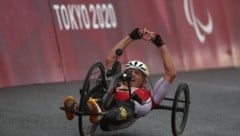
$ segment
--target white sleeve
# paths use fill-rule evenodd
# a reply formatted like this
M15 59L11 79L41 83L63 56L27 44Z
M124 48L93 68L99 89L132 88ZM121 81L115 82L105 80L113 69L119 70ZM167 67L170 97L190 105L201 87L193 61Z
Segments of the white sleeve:
M159 104L167 94L170 86L170 83L167 81L163 78L163 77L159 79L154 86L152 92L152 98L154 102L154 103Z
M142 105L140 104L136 101L134 101L135 106L134 110L135 109L134 111L137 116L138 117L142 117L146 115L151 111L152 107L152 105L151 98L150 98L145 102L146 103Z

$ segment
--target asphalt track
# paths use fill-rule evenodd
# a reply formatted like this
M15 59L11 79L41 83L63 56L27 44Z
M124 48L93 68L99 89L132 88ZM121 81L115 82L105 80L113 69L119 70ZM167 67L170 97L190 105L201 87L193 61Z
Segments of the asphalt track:
M16 87L4 88L0 89L0 136L79 136L78 130L77 119L68 122L64 117L64 113L58 107L62 106L63 100L66 95L72 95L78 98L79 96L78 90L81 86L81 82L74 82L70 83L59 83ZM189 84L191 101L190 110L188 121L183 136L240 136L240 68L227 68L225 69L217 69L179 73L174 83L168 96L173 97L177 85L181 82L185 82ZM103 132L99 129L94 136L171 136L171 111L159 110L153 111L145 117L140 119L129 128L117 131L109 132ZM152 81L156 80L158 76L152 76Z

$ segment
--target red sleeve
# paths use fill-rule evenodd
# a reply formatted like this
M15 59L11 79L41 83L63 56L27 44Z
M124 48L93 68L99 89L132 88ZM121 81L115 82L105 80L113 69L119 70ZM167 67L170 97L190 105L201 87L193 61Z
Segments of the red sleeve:
M134 91L135 94L140 98L141 98L142 101L147 101L150 97L151 99L151 91L146 89L141 89L143 88L139 89L138 89Z
M120 101L124 102L125 101L129 99L129 92L127 91L123 91L117 90L115 93L114 99Z

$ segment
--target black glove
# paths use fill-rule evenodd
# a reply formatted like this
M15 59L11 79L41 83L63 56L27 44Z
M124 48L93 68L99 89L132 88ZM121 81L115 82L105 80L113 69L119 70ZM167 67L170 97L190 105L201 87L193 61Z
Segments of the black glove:
M143 103L142 99L137 95L138 94L132 93L132 96L131 96L133 100L137 101L139 104L143 104Z
M160 46L164 45L164 43L159 34L157 34L154 40L151 41L158 47L162 47Z
M141 34L139 34L139 28L135 28L129 35L132 40L134 40L141 39L143 35Z

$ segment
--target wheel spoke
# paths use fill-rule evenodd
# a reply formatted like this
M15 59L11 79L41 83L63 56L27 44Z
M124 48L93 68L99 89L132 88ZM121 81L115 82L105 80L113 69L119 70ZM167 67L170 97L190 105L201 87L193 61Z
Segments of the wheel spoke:
M105 78L105 72L103 64L101 62L97 62L92 65L89 70L84 81L83 87L84 88L80 90L84 92L79 93L81 94L80 103L80 111L86 111L87 114L88 109L87 105L87 101L89 98L90 97L97 98L101 98L102 96L102 89L104 85L106 79ZM95 132L98 126L98 124L93 124L90 122L89 115L85 116L79 116L79 131L81 136L92 136Z

